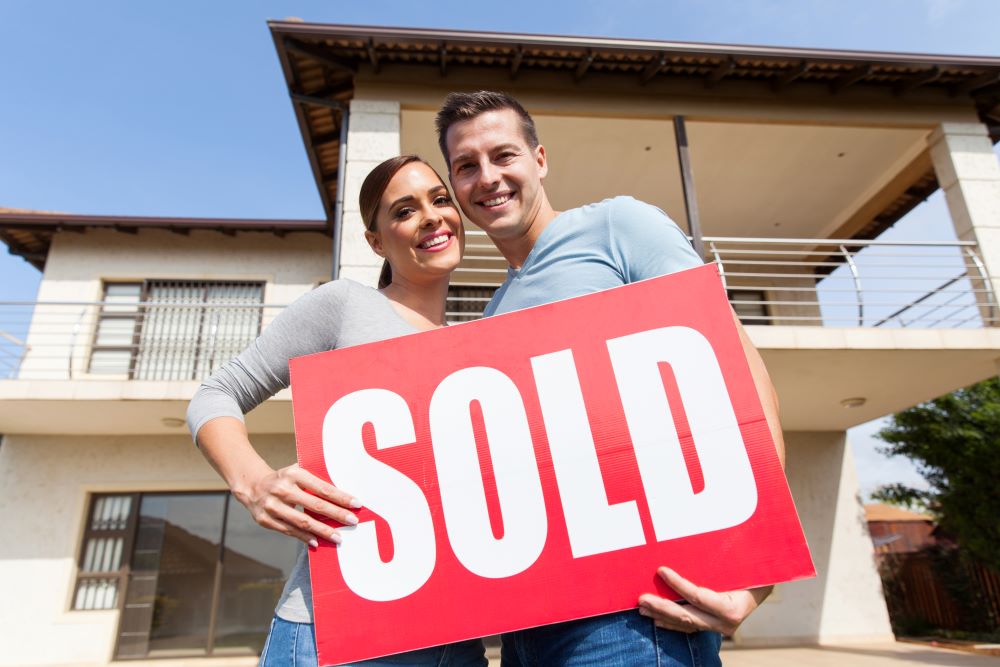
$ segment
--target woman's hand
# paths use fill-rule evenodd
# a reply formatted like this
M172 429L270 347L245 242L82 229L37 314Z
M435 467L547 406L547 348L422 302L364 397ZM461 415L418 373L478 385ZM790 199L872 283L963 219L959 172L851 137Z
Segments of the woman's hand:
M360 508L362 504L360 500L324 481L295 464L276 470L271 467L251 445L243 421L232 417L219 417L206 422L197 433L197 441L204 456L225 480L234 495L248 510L256 522L263 527L294 537L316 548L319 538L339 544L341 539L337 531L300 510L297 506L346 525L357 525L358 519L350 509Z
M356 498L301 468L296 463L278 470L273 470L252 480L243 488L233 488L233 494L248 510L256 522L263 527L296 538L313 547L318 547L318 539L323 539L337 544L341 544L341 537L336 530L307 514L304 509L346 525L357 525L358 517L349 510L361 507L361 502Z

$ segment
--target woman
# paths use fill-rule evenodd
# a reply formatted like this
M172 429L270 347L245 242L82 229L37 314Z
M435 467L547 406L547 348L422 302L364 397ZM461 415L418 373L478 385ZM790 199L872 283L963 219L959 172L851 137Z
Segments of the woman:
M445 325L445 302L449 277L461 259L464 239L460 215L439 175L421 159L413 155L391 158L375 168L361 185L360 202L366 237L373 251L385 259L378 291L349 280L331 281L298 299L276 318L253 344L219 370L199 388L188 409L188 423L202 452L259 524L316 547L321 539L340 544L338 532L296 508L297 504L344 524L358 523L352 510L362 506L362 501L294 465L274 471L252 447L241 416L289 384L289 358L438 328ZM261 665L316 665L307 553L303 548L282 594L261 659ZM481 640L474 640L360 663L367 665L487 665Z

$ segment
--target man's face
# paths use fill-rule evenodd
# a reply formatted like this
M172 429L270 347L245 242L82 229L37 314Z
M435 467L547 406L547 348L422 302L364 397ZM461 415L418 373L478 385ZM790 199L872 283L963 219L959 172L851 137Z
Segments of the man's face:
M447 131L446 140L451 162L449 176L456 199L467 217L496 241L521 238L528 235L544 199L541 180L548 173L544 147L530 148L522 132L517 114L513 110L505 109L483 113L472 119L453 124Z

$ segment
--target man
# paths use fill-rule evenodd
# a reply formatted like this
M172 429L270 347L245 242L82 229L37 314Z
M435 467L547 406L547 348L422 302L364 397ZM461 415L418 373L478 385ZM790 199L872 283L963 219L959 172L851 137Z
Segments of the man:
M453 93L447 97L436 118L440 146L446 161L455 197L469 220L485 231L510 264L508 276L486 309L486 315L498 314L584 294L700 265L701 261L677 226L661 210L625 196L563 212L554 211L542 184L548 170L546 150L539 142L532 118L514 98L502 93L483 91L475 93ZM649 593L640 597L636 610L505 634L503 656L504 665L719 665L720 634L731 634L770 592L770 588L720 593L699 587L664 566L657 574L688 603L683 605ZM759 355L740 326L740 334L781 460L784 454L774 392Z

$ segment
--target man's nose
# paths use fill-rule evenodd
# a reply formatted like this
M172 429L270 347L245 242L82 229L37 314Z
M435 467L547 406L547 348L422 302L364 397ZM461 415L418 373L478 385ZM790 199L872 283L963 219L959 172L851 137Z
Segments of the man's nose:
M485 161L479 171L479 176L480 186L487 187L491 187L500 181L500 170L489 161Z

